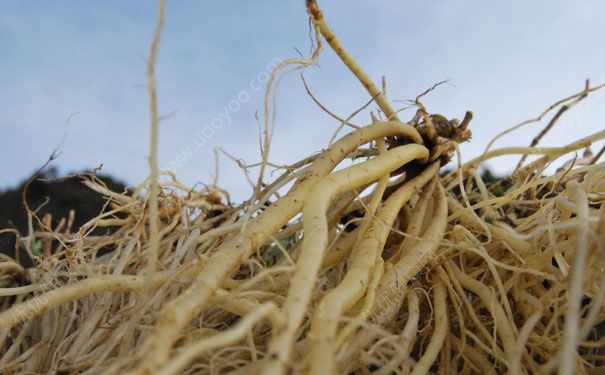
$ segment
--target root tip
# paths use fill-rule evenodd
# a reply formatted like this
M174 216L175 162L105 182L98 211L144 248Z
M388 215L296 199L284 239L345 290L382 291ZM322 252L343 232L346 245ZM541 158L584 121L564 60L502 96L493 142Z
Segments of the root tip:
M316 21L320 20L323 16L322 12L319 7L316 0L306 0L306 4L308 11L312 18Z

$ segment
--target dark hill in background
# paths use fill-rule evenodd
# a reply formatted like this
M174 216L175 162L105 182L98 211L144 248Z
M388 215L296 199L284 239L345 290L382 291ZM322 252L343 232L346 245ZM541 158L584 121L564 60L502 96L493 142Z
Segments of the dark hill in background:
M51 213L54 228L61 218L68 218L71 209L75 210L75 217L72 229L73 233L82 225L99 214L103 208L105 201L104 197L87 187L81 182L81 178L77 176L58 178L56 169L51 168L44 172L34 181L29 186L27 198L30 209L35 210L48 199L47 203L39 210L37 216L42 219L46 213ZM27 235L27 214L22 202L22 192L27 181L23 181L18 187L0 193L0 229L9 228L17 229L21 235ZM0 238L0 252L15 258L15 235L11 233L1 233ZM123 192L126 186L111 177L97 175L112 191ZM31 261L24 250L20 250L20 260L23 265L31 267ZM34 223L34 228L38 228L37 223Z

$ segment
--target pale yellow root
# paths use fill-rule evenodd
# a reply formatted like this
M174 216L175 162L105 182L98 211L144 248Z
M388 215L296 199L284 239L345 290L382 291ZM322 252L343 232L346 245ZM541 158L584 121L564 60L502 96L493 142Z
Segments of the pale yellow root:
M340 235L329 249L322 263L322 268L329 267L339 262L347 256L351 251L357 241L360 227L357 227L356 229L350 232L345 232Z
M410 353L413 348L418 332L419 314L419 299L416 291L412 289L406 294L408 314L406 323L400 335L401 339L401 347L397 349L397 354L387 363L376 372L376 375L387 375L400 372L405 373L409 373L410 362ZM400 366L403 367L400 371Z
M434 295L434 304L435 324L434 331L427 347L424 353L412 370L411 375L416 375L427 374L439 355L449 329L449 319L446 300L445 286L438 273L433 273L434 283L433 291Z
M577 181L572 180L566 185L574 199L577 206L577 210L576 214L579 221L576 231L576 246L573 260L565 321L565 326L563 338L563 345L558 355L559 365L558 375L569 375L573 374L576 366L577 348L579 341L581 302L583 295L584 274L586 267L589 242L589 229L588 222L589 210L587 197L585 192Z
M542 310L538 308L534 313L525 323L522 327L518 336L517 341L515 346L514 355L511 362L511 373L513 374L522 373L521 367L522 361L522 356L526 351L525 347L528 340L529 336L542 316Z
M359 239L364 238L373 220L379 205L381 204L384 193L388 185L389 179L389 175L387 174L380 178L367 206L364 215L364 219L357 230ZM385 142L383 138L377 139L377 147L382 155L387 151ZM359 242L355 243L354 250L359 247Z
M240 340L247 334L258 321L269 315L277 310L277 306L271 302L261 305L254 311L248 313L231 329L213 336L196 342L181 349L173 359L165 366L153 372L158 375L176 375L182 373L188 365L204 352L215 348L224 347Z
M512 155L516 154L523 155L544 155L544 157L553 159L572 152L583 149L590 146L595 142L604 138L605 138L605 130L602 130L562 147L510 147L498 149L486 152L480 156L470 160L464 163L461 168L465 170L476 167L481 163L491 158L506 155ZM458 172L456 169L446 176L446 180Z
M494 318L495 329L499 335L502 341L502 349L506 356L507 365L510 366L515 355L516 341L514 330L512 326L513 322L511 322L507 319L505 311L499 303L498 299L494 293L484 284L469 276L458 267L455 263L451 262L450 265L456 278L460 283L462 287L474 293L478 296Z
M483 338L489 343L490 347L479 347L482 349L508 365L508 362L503 351L497 344L496 340L484 325L480 318L478 316L470 300L466 297L466 293L460 282L456 277L453 268L452 262L451 260L442 265L446 271L452 286L459 296L465 296L460 298L461 302L463 303L467 311L469 319L475 326ZM467 336L470 337L470 324L466 324L467 329L462 332L463 341L466 342ZM471 338L479 344L480 340L476 339L476 334Z
M157 101L157 95L155 73L155 66L159 49L160 40L166 12L167 0L160 0L158 12L157 22L151 46L150 53L147 63L147 78L148 90L150 101L150 111L151 117L150 122L150 152L149 159L150 173L149 196L149 218L150 238L148 255L147 276L148 283L150 283L156 268L160 242L158 206L158 195L160 190L158 182L158 176L157 153L158 145L159 119ZM146 290L144 294L148 294L151 290Z
M495 265L496 262L490 257L487 250L482 246L480 241L469 231L460 225L455 225L452 233L452 238L461 238L460 242L465 244L465 248L474 253L480 250L480 255L485 261L494 279L497 289L500 294L500 302L506 313L509 321L513 321L514 319L510 305L504 285ZM518 334L516 327L512 326L514 334Z
M351 322L350 322L341 329L336 337L335 344L336 350L341 347L344 341L358 328L360 323L366 321L371 311L372 306L375 302L376 292L380 281L384 273L384 262L382 258L379 258L375 266L372 271L372 277L360 310Z
M492 363L483 355L482 355L480 351L473 347L469 345L461 345L463 344L461 340L452 334L450 336L454 345L453 344L453 348L458 352L467 360L475 366L480 370L482 374L489 375L496 375L497 373Z
M329 292L320 302L313 317L310 335L310 374L330 374L335 372L334 339L341 314L352 306L362 297L365 292L371 276L371 272L381 254L394 221L402 207L416 191L420 190L437 173L439 166L439 162L433 162L423 173L402 186L387 199L376 215L377 216L352 255L347 274L338 286Z
M270 361L262 373L269 374L280 374L285 372L297 331L306 313L306 309L328 241L326 211L331 201L339 194L369 183L393 171L411 161L417 159L428 159L429 151L423 146L412 144L395 148L368 161L336 172L320 181L312 190L310 194L314 199L308 200L303 209L303 219L304 231L303 246L297 263L296 270L291 280L289 292L283 308L289 320L286 328L272 336L269 346L268 354Z
M393 121L376 123L348 134L336 142L314 161L311 168L302 176L286 195L265 210L263 214L249 222L244 232L224 243L210 258L207 264L187 290L165 305L159 313L152 333L143 344L141 351L145 353L139 366L132 373L150 373L167 362L172 347L184 327L197 317L221 282L239 265L243 262L261 246L269 240L269 236L277 231L300 211L310 190L342 160L361 145L381 137L394 136L401 136L409 138L416 143L422 143L422 138L413 127Z
M387 119L392 120L399 121L396 112L391 105L382 91L378 88L341 43L337 37L327 24L323 13L320 9L315 0L311 0L307 2L308 10L314 23L319 29L326 41L343 62L358 79L362 84L384 113Z
M433 194L436 183L432 183L423 190L418 200L414 206L412 215L410 215L408 224L405 231L406 237L402 240L397 252L388 261L389 263L394 264L398 261L406 249L411 249L417 242L422 234L423 226L427 218L426 216L428 204Z
M4 332L7 331L15 325L42 314L48 310L77 299L97 293L112 292L142 291L146 281L146 277L141 276L117 275L109 275L105 276L96 276L51 290L41 295L37 296L15 305L8 309L0 313L0 331ZM155 273L149 282L148 287L153 288L157 288L171 278L177 275L177 271L165 271ZM180 276L193 277L201 267L188 267Z
M238 283L234 288L245 289L249 289L269 291L278 293L287 288L290 280L290 272L293 267L277 267L275 266L265 271L262 271L253 278L242 283ZM350 252L357 240L360 226L351 232L343 232L329 247L327 253L322 262L322 269L330 267L344 259ZM269 279L268 275L273 272L284 272L287 268L288 273L282 273L275 277Z
M213 300L216 308L221 308L229 312L243 317L253 311L255 311L260 308L261 304L250 298L238 297L231 294L223 289L218 289ZM268 312L267 317L271 324L276 327L285 324L286 318L278 309L272 309Z
M397 263L387 269L376 292L375 303L370 314L370 321L379 325L385 325L392 321L400 308L401 296L406 294L408 287L408 282L419 272L424 268L429 261L436 259L435 253L439 246L445 232L447 216L447 205L445 195L440 185L436 184L436 189L433 195L435 199L435 205L434 218L429 225L416 245L407 251ZM355 355L370 343L374 336L361 331L349 340L350 343L346 349L346 353L338 356L339 367L345 368Z
M490 151L464 165L459 158L458 169L443 178L437 177L438 163L450 158L466 135L469 113L461 123L427 111L418 100L432 89L415 98L419 110L408 126L397 121L378 122L353 132L322 151L284 168L268 161L275 111L270 107L284 67L292 63L302 67L315 62L323 37L368 91L372 99L354 115L375 101L387 119L397 120L397 114L387 100L385 78L381 88L374 84L329 28L315 0L306 0L318 44L311 60L291 59L280 63L270 76L265 95L264 138L261 142L262 160L252 199L234 207L227 193L210 186L203 192L183 186L173 173L157 171L158 115L154 72L166 2L162 0L147 68L151 109L150 176L133 190L114 194L92 174L88 186L109 198L103 213L72 233L73 215L68 220L46 216L34 230L34 213L27 205L29 233L15 240L35 260L35 268L26 269L0 255L0 373L109 373L161 374L198 373L325 374L460 373L597 373L605 373L605 339L599 329L605 315L605 262L605 172L600 160L605 150L568 161L553 175L545 175L545 168L566 153L579 151L605 137L603 130L561 148L514 147ZM544 155L496 184L486 185L475 167L484 160L509 154ZM270 165L288 172L267 186L262 175ZM532 143L537 143L560 114L574 104L562 101L563 108ZM90 236L93 229L116 226L110 235ZM353 167L334 172L349 158L355 162ZM358 196L376 183L373 194ZM579 100L589 93L588 88L575 96ZM375 141L378 148L358 146ZM99 248L115 250L101 256Z
M539 115L531 119L525 120L520 123L513 126L498 134L490 140L483 153L489 152L488 151L497 140L514 131L529 124L539 122L550 112L559 106L559 113L565 107L566 107L565 111L585 98L588 94L601 89L605 86L605 83L591 88L589 86L589 82L587 79L585 89L581 91L562 99L560 99L550 105Z
M372 277L371 287L368 288L368 292L361 308L353 320L347 323L338 333L336 340L336 347L339 352L345 343L348 337L356 331L360 326L373 312L375 302L382 303L386 301L380 300L376 301L376 296L379 284L382 280L385 271L384 262L381 262L374 267L380 271L375 273ZM422 223L425 218L426 205L434 190L436 183L432 183L426 185L421 194L413 209L414 213L411 217L405 231L406 236L403 242L407 241L410 237L414 237L414 242L419 235L423 225L418 224L418 227L413 229L409 227L418 222ZM396 262L394 255L388 262ZM399 252L402 252L402 247L400 247ZM391 264L387 264L387 267L391 267ZM408 247L411 248L414 243ZM404 342L407 340L403 337ZM417 296L414 294L417 301Z
M434 193L435 199L435 209L433 218L428 227L414 247L405 252L397 263L385 273L376 297L377 301L390 301L395 299L394 295L404 293L407 289L407 283L431 261L436 259L435 253L439 246L445 232L447 216L447 205L445 195L443 190L438 183ZM388 303L377 303L372 313L375 322L380 324L389 321L389 317L393 317L396 313L399 307Z
M385 175L380 179L367 207L362 223L351 233L351 239L355 241L349 248L352 252L356 253L360 243L361 235L366 233L369 226L376 219L375 214L378 207L382 201L383 196L386 189L389 185L389 176ZM355 318L359 320L365 320L372 306L376 288L384 271L382 259L379 258L373 268L373 275L369 285L364 304ZM344 259L343 254L335 251L337 249L342 248L343 241L341 245L337 243L329 247L329 251L324 258L322 264L322 268L329 264L334 264L334 259ZM344 332L337 340L343 339L356 329L356 325L350 323L344 330L348 328L348 332ZM377 141L377 147L380 153L386 152L386 144L383 138ZM358 202L363 201L359 198ZM335 257L340 255L340 258Z
M283 267L275 266L260 272L252 278L245 281L230 280L230 289L236 289L240 290L251 289L279 293L288 287L290 279L290 273L294 268L291 266ZM343 231L335 238L331 241L321 265L321 269L328 268L341 261L350 254L354 245L357 241L361 229L361 225L350 232ZM275 277L270 277L274 273L280 273Z
M466 228L478 231L483 231L484 226L487 227L494 239L503 241L520 255L525 255L532 251L532 245L528 242L515 236L511 236L509 232L503 228L489 223L480 224L478 217L462 206L462 204L452 198L448 197L448 206L452 214L450 217L457 215L456 220L460 221Z

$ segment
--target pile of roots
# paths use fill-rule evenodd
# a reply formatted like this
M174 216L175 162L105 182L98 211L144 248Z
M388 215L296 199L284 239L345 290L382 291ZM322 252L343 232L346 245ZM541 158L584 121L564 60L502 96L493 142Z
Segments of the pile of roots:
M552 120L531 146L488 150L479 158L461 164L456 145L469 139L470 112L460 121L429 113L417 97L415 115L407 122L401 121L382 91L373 84L332 33L315 1L307 2L318 45L311 60L292 59L277 67L267 89L267 103L283 68L313 65L324 39L363 84L380 110L367 126L357 127L322 151L283 169L283 174L270 183L263 183L262 170L271 167L267 160L270 136L265 139L261 176L251 199L237 206L230 203L228 193L214 186L189 190L172 173L158 172L154 165L154 129L157 125L153 68L165 6L162 2L149 67L152 126L151 177L131 192L110 191L92 174L83 183L107 197L107 210L74 233L38 220L30 210L31 231L17 241L37 261L34 268L24 269L13 258L0 259L0 373L5 374L129 373L134 374L272 374L513 373L605 373L605 339L603 333L605 286L605 166L587 148L605 137L604 130L557 149L534 147L565 110L600 87L590 87L551 106L535 122L558 109ZM528 164L522 160L513 174L494 182L485 182L477 169L484 160L507 154L536 155ZM91 236L91 229L113 227L112 235ZM445 173L440 167L457 158L457 167ZM561 167L549 175L543 171L552 164Z

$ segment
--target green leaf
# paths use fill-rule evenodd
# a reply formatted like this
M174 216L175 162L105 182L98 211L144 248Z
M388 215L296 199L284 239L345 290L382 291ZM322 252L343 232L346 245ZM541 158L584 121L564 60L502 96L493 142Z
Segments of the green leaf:
M32 252L36 255L42 255L41 248L42 250L42 245L41 241L34 239L32 239L31 244L30 244Z

